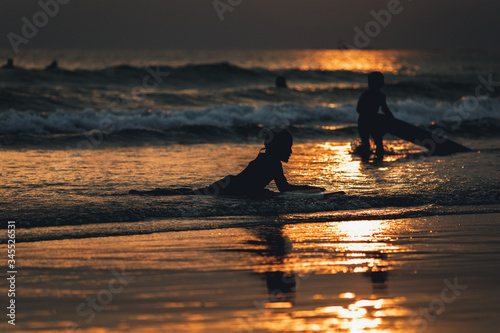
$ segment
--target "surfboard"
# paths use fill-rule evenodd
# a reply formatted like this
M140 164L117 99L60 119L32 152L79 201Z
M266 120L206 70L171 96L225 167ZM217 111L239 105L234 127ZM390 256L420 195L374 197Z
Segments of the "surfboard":
M293 191L289 191L287 192L294 194L292 193L299 194L310 194L326 192L322 189L316 188L312 188L311 189L297 190Z
M428 155L447 155L462 152L471 152L473 150L436 132L432 132L428 130L420 128L404 121L395 118L391 120L387 119L390 125L387 128L387 132L403 139L428 149ZM387 117L382 115L381 115L383 117Z
M322 191L314 189L310 189L312 190L303 190L291 191L285 192L280 194L280 196L296 197L305 197L303 198L312 197L325 198L341 196L346 195L346 193L342 191Z

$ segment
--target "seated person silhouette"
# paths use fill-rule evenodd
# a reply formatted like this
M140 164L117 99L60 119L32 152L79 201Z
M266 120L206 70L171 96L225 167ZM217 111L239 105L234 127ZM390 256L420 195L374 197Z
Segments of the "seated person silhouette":
M58 68L58 64L57 60L53 60L53 62L44 69L47 70L54 70Z
M293 137L286 129L276 128L268 131L264 142L265 146L254 160L250 162L246 168L237 175L229 175L218 181L206 187L194 190L188 188L168 189L164 189L158 188L151 191L141 191L131 190L129 194L150 195L222 195L241 196L264 197L276 195L277 193L264 188L272 181L274 181L280 192L297 191L324 192L324 188L317 187L306 185L295 185L289 184L283 172L282 162L288 162L289 158L292 153Z
M7 61L7 62L3 67L2 65L2 69L15 69L15 67L13 63L13 59L11 58L10 57Z
M375 142L377 159L382 159L384 154L383 137L390 123L390 119L394 118L386 102L386 96L379 90L385 85L384 80L384 75L379 72L373 72L368 75L368 90L364 92L360 97L357 106L357 112L359 113L358 124L358 129L361 140L361 145L355 150L368 158L370 154L370 142L369 137L371 136ZM380 108L388 116L384 116L378 113Z
M277 88L288 88L286 80L287 79L283 76L277 76L275 82L276 89Z
M194 190L195 194L222 195L234 195L265 196L277 194L264 188L272 181L274 181L280 192L303 190L308 190L321 192L326 189L307 185L295 185L289 184L283 172L282 162L288 162L289 158L292 153L293 137L286 129L275 128L268 131L264 142L265 146L254 160L250 162L246 168L236 176L230 175L216 182L205 188Z

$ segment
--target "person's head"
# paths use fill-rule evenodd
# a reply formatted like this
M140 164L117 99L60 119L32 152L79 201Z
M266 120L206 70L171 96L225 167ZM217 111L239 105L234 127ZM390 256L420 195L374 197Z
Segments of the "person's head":
M286 78L283 76L277 76L275 82L276 87L279 88L287 88Z
M368 85L369 89L381 89L385 84L384 79L384 75L380 72L371 72L368 76Z
M293 138L289 131L285 129L281 128L274 128L266 132L264 143L265 145L266 153L272 155L276 157L281 161L288 162L289 158L292 153Z
M10 58L7 60L7 64L10 66L14 65L13 64L13 60L14 59Z

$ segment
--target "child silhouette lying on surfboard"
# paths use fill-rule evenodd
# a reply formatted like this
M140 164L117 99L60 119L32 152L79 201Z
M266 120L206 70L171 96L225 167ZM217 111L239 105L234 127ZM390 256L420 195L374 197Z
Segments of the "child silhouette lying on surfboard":
M230 175L204 188L193 191L198 194L219 195L239 195L262 196L273 193L265 188L273 179L280 192L295 191L299 190L324 191L322 188L306 185L295 185L289 184L283 172L282 162L288 162L289 158L292 153L293 138L289 132L285 129L276 128L268 131L264 142L265 146L254 160L250 162L246 168L236 176Z
M324 188L317 187L306 185L295 185L289 184L283 172L282 162L288 162L289 158L292 153L293 137L286 129L275 128L268 131L264 142L265 146L254 160L250 162L246 168L237 175L229 175L218 181L204 188L193 190L187 188L175 189L158 189L151 191L139 191L131 190L129 194L168 195L178 195L182 194L201 195L226 195L249 196L267 196L277 194L265 188L273 179L280 192L297 191L324 192Z

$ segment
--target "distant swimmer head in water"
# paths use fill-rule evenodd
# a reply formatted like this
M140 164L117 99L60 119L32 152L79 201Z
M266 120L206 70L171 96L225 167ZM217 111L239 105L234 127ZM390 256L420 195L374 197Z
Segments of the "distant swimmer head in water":
M288 88L286 80L287 79L283 76L277 76L275 82L276 88Z
M57 60L53 60L53 62L44 69L49 70L54 70L58 68L58 64Z
M14 62L12 58L10 58L6 61L8 62L3 66L1 67L4 69L14 69Z
M378 71L374 72L371 72L368 76L368 83L369 89L374 90L378 90L385 86L384 77L384 75L380 72L376 72Z
M277 157L280 161L287 162L292 153L293 138L289 131L285 129L281 128L274 128L267 131L265 135L264 144L265 144L266 154Z

